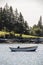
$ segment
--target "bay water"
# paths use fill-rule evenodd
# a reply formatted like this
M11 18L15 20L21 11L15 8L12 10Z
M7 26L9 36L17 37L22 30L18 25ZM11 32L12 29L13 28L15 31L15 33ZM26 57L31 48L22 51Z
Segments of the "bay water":
M43 44L19 44L16 43L12 44L0 44L0 65L43 65ZM23 46L21 47L26 46L32 46L33 45L37 45L38 47L36 51L34 52L11 52L10 48L8 47L12 47Z

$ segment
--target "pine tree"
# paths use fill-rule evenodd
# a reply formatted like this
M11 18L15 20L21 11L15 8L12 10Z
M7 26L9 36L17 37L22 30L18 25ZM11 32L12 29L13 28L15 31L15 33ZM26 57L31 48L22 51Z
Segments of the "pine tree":
M3 27L2 18L2 6L0 9L0 29L1 31Z
M38 23L38 25L41 29L42 27L42 17L41 15Z
M18 18L19 16L17 8L16 7L15 13L15 17L16 23L18 20Z
M24 19L21 12L20 12L18 20L19 20L19 23L23 23L24 21Z

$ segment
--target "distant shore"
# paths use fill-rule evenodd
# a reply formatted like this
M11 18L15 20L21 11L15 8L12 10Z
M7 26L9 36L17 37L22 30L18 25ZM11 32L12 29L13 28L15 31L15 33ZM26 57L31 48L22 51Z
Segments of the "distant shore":
M35 44L43 44L43 39L8 39L4 38L6 39L2 38L4 39L1 38L0 40L0 44L3 43L10 44L14 44L18 43L19 44L24 44L22 43L26 44L24 43L28 44L32 44L30 43Z

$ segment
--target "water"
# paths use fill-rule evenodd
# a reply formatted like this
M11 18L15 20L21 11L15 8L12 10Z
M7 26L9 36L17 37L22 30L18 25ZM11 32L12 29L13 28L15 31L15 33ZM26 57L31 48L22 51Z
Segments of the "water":
M38 44L38 48L37 48L36 52L11 52L9 48L10 46L17 47L18 45L23 46L28 46L29 44L26 45L27 44L0 44L0 65L43 65L43 44ZM34 45L32 44L30 44L30 45Z

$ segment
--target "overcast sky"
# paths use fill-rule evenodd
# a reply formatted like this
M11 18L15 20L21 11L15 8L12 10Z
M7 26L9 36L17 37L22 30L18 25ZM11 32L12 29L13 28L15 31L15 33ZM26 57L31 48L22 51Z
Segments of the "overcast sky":
M43 0L0 0L0 8L1 6L4 7L7 2L9 6L11 5L13 7L14 11L16 7L20 13L21 12L24 17L24 18L27 22L29 25L30 26L34 26L32 25L37 24L40 17L41 15L43 19Z

